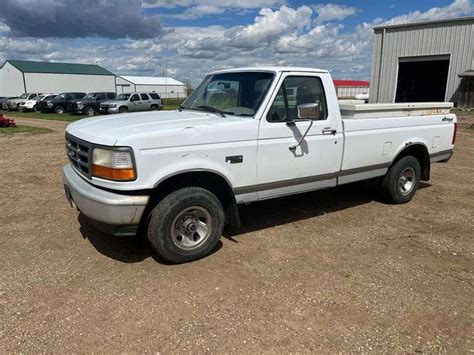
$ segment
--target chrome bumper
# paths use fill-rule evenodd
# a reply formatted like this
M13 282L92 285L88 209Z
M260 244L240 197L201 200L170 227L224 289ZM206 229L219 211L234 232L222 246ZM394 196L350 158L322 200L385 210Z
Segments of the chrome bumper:
M73 168L69 163L63 169L63 179L67 198L72 201L83 214L92 219L99 222L111 225L138 225L149 200L149 196L136 196L124 195L111 192L98 188L84 180Z

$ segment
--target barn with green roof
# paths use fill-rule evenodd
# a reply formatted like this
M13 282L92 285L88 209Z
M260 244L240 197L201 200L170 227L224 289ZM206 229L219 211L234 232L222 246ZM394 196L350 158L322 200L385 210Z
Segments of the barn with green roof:
M8 60L0 67L0 96L17 96L23 93L28 92L59 93L66 92L97 92L101 91L116 92L115 74L96 64L83 64L29 61L17 60Z

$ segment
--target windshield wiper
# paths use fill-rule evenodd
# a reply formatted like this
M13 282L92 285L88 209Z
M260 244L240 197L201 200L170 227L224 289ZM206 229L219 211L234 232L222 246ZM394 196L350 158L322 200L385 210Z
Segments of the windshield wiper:
M197 109L202 109L202 110L210 112L215 113L224 118L226 117L226 116L224 112L214 107L206 105L200 105L202 106L198 106Z

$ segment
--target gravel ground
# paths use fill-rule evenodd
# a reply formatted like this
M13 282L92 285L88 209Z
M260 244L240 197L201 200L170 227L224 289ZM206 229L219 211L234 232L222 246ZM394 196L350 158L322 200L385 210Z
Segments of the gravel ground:
M66 161L63 141L65 123L18 119L18 123L46 127L56 131L45 135L0 137L0 177L2 192L0 196L1 259L0 304L2 318L0 326L0 352L247 352L369 352L420 352L443 351L465 353L474 351L473 333L474 200L474 130L460 130L455 154L450 163L434 165L431 184L425 184L411 204L392 207L379 202L374 188L364 183L241 207L244 228L227 233L215 254L200 261L178 266L165 265L155 259L147 242L139 238L114 238L93 230L64 200L60 170Z

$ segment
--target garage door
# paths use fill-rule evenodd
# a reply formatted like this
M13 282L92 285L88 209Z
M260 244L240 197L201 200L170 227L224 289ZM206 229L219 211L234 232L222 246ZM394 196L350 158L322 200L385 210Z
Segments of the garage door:
M431 57L400 58L399 65L398 78L395 102L423 102L430 101L441 102L445 101L447 83L450 59L449 56L439 56Z

